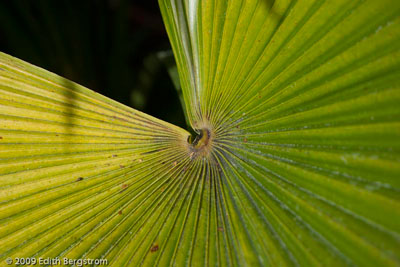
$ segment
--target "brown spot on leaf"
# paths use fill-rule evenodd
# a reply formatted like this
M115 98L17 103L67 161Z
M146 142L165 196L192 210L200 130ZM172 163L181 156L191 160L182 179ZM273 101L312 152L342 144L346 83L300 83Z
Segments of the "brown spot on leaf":
M84 178L82 177L78 177L76 180L76 182L82 181Z
M121 215L122 215L122 210L118 211L118 214Z
M115 154L113 155L111 156L113 157L117 157L119 156Z
M4 138L0 136L0 139L2 139Z
M155 252L159 250L159 246L156 244L152 246L150 250L151 252Z
M120 168L124 168L125 166L124 165L120 165Z
M121 188L123 189L121 190L120 191L119 193L121 193L127 189L129 185L127 184L122 184Z

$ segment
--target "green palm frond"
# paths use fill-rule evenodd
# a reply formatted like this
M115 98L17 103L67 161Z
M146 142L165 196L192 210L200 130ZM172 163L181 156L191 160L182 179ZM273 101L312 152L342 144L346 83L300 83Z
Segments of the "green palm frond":
M199 136L192 141L188 132L111 100L67 80L4 54L0 55L0 260L12 257L107 259L112 266L163 266L167 265L224 266L328 265L397 266L400 260L400 2L392 0L374 1L280 1L160 0L159 4L171 42L177 64L187 120Z

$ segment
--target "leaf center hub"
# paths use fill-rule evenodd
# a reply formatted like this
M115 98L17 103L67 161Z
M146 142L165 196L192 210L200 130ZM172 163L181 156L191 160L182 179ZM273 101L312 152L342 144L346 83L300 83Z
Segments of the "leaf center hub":
M199 155L204 156L208 155L211 149L212 138L212 134L210 130L206 128L205 128L195 131L200 133L195 137L194 141L190 144L191 156L191 157Z

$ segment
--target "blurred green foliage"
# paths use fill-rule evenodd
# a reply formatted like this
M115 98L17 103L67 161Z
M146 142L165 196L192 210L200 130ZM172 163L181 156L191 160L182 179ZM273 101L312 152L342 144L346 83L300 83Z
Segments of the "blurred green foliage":
M175 124L185 127L185 120L177 93L167 71L166 66L157 54L161 51L169 51L170 47L158 7L157 1L93 0L88 1L66 0L53 1L49 0L30 1L26 0L0 1L0 50L11 55L58 74L118 101Z

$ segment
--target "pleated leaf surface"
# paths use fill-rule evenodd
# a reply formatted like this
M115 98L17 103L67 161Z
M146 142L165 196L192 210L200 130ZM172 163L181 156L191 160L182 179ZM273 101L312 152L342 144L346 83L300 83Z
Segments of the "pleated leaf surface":
M127 107L67 80L4 54L0 54L0 263L8 257L44 257L106 259L111 266L188 266L319 266L400 266L400 2L392 0L339 1L285 1L160 0L159 3L178 67L186 115L191 127L201 134L190 145L187 131Z

